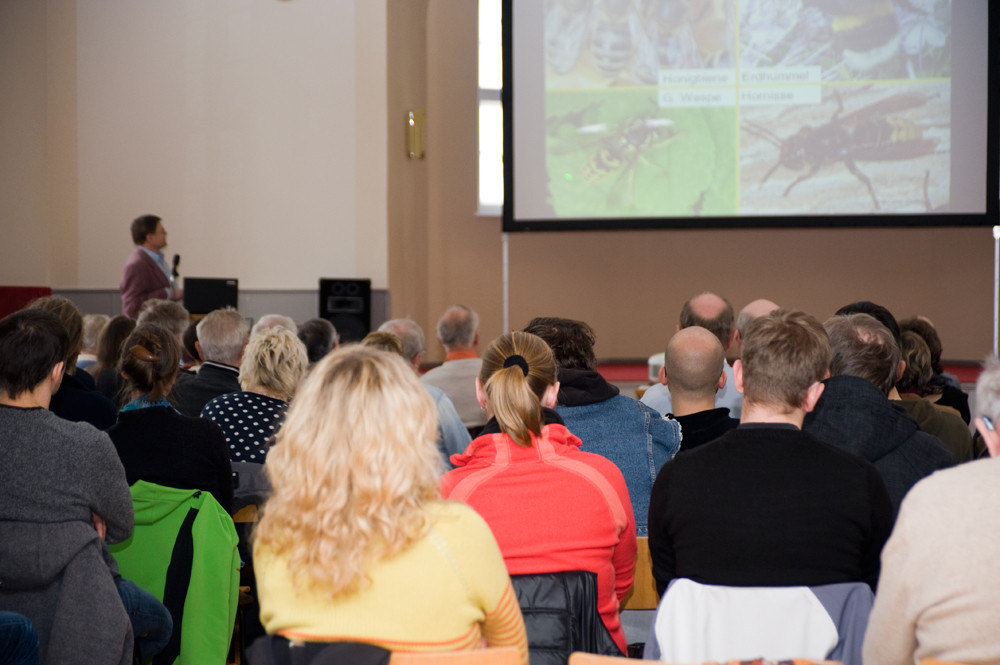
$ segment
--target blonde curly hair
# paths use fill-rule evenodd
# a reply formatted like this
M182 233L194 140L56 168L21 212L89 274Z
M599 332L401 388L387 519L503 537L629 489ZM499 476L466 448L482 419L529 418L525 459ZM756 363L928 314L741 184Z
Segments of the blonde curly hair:
M441 462L436 446L437 414L432 399L408 364L396 354L351 344L327 355L305 379L268 456L266 467L274 492L264 507L255 535L256 546L286 558L295 588L334 595L351 593L365 586L367 563L399 553L426 535L431 525L426 505L439 497L438 478Z

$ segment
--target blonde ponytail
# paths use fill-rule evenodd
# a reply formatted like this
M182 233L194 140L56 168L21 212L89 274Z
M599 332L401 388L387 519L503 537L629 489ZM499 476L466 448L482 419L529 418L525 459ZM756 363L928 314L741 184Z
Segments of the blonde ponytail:
M542 339L529 333L512 332L495 340L484 354L480 378L490 406L501 430L521 446L530 446L532 435L540 436L543 423L541 399L546 389L556 382L556 368L551 350Z

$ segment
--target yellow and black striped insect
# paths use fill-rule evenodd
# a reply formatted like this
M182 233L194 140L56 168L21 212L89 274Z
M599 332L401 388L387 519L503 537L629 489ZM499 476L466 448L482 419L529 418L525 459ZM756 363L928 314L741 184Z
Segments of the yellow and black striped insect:
M580 177L587 184L598 184L614 178L609 190L607 204L609 208L621 208L627 203L634 203L635 193L635 171L640 164L666 175L666 168L646 158L645 153L651 149L666 145L678 135L672 119L646 114L626 118L618 126L601 123L582 126L577 129L577 142L562 146L553 152L560 154L588 150L586 158L580 166Z
M876 161L904 161L931 154L939 143L939 139L924 137L924 128L895 114L924 105L932 97L916 92L894 94L846 115L841 115L844 109L840 95L836 94L837 107L827 124L815 127L804 125L796 133L784 138L753 122L744 121L742 129L779 147L779 159L767 172L761 181L762 186L780 167L797 171L809 169L790 183L782 195L787 197L798 184L813 177L823 168L840 162L866 187L876 210L880 209L879 200L869 177L858 167L857 162Z

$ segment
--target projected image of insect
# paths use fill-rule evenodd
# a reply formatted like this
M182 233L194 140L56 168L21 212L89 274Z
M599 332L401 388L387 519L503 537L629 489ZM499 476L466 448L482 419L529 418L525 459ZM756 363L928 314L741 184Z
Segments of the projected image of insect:
M839 91L833 94L835 109L826 124L816 125L804 124L793 133L784 137L754 121L744 119L741 126L744 131L778 148L777 160L758 183L762 186L773 176L787 170L799 173L784 189L782 196L789 197L800 184L815 177L826 168L841 164L859 183L870 198L874 210L881 210L879 195L871 179L858 164L868 162L896 162L914 160L934 153L940 142L939 138L931 136L927 125L919 124L910 118L934 97L923 92L909 91L890 95L850 113L844 113L844 104ZM913 191L919 192L919 176L924 175L921 168L913 183ZM865 194L852 194L845 187L844 196L856 198ZM901 169L902 177L906 177L913 169Z
M673 120L649 112L630 117L616 124L604 122L579 126L574 134L552 149L553 154L560 155L581 152L584 156L577 169L580 180L589 185L599 185L611 181L606 201L608 209L620 209L634 206L636 173L639 168L646 168L660 175L667 176L667 169L663 165L646 157L650 151L667 145L678 136Z
M951 75L951 0L742 0L740 4L741 65L745 67L759 67L816 65L821 67L824 80L916 79Z

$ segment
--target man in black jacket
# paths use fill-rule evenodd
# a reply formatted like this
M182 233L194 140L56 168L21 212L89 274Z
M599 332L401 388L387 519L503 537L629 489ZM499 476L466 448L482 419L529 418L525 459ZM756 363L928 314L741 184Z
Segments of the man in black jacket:
M180 413L193 417L199 417L204 406L215 397L241 390L239 379L239 366L242 360L243 352L249 340L249 327L246 320L235 309L225 308L208 313L197 325L197 341L195 345L203 362L197 374L193 376L181 374L170 398Z
M892 507L878 472L869 462L823 442L800 430L804 416L813 409L822 394L831 356L829 341L820 323L804 313L781 310L755 320L748 330L741 359L734 362L735 385L744 395L740 427L690 452L681 452L663 467L654 485L649 512L649 540L654 576L661 594L673 578L688 578L703 584L734 586L808 586L864 580L874 587L878 576L880 551L892 527Z
M804 429L820 439L869 460L881 474L895 511L910 488L923 477L954 464L952 455L938 438L921 431L915 420L890 402L888 395L893 390L898 374L900 352L891 330L867 313L833 316L824 324L833 348L830 378L825 381L825 390L815 409L805 417Z

